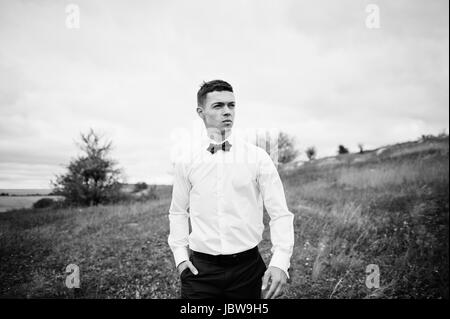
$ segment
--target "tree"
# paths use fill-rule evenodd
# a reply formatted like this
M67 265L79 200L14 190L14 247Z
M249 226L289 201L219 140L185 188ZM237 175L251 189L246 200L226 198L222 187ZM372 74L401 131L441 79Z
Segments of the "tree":
M358 145L359 151L360 149L359 153L362 153L360 154L364 153L364 147L362 143L359 143Z
M296 148L295 143L295 138L283 132L278 132L274 139L271 138L271 134L268 132L266 132L262 135L257 136L257 140L256 145L266 150L267 153L275 160L279 163L285 164L291 162L298 156L299 152Z
M307 157L308 157L309 160L315 159L315 158L317 154L316 150L314 146L310 146L312 147L308 147L305 152Z
M341 145L339 145L338 152L339 155L344 154L348 154L349 152L349 151L345 146Z
M288 163L292 161L298 156L299 152L296 148L295 145L295 138L283 132L280 132L278 136L278 161L283 164Z
M81 143L77 145L82 150L83 154L71 161L67 168L67 173L56 176L56 181L52 181L54 188L53 193L64 196L66 204L79 205L95 205L117 201L120 197L121 184L119 181L121 178L121 171L115 167L117 163L108 157L112 147L112 142L101 143L101 139L92 129L86 134L81 133Z

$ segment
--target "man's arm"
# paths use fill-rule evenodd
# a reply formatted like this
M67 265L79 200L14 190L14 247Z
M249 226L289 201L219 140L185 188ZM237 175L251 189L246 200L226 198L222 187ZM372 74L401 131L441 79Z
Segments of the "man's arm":
M292 255L294 243L294 230L293 223L294 215L288 209L286 202L283 185L277 170L271 158L265 151L261 149L261 155L259 163L258 179L258 183L266 209L270 217L270 231L272 246L272 257L268 267L275 267L282 270L286 276L286 278L281 278L282 283L279 288L277 283L271 285L268 295L278 295L285 283L285 279L289 277L288 270L290 266L290 259ZM273 283L274 277L280 275L268 272L265 276L263 283L263 289L271 275ZM274 278L277 280L280 278Z
M170 234L169 232L168 242L174 256L176 266L177 266L184 261L189 260L188 251L188 247L189 225L188 220L189 216L188 212L189 204L189 194L191 187L191 185L187 177L184 163L180 161L175 163L174 178L172 194L172 199L169 211Z

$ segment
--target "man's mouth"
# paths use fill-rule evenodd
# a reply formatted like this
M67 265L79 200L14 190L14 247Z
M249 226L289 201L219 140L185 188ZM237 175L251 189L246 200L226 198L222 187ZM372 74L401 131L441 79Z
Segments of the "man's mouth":
M227 122L231 123L233 121L229 120L223 120L224 123L229 123Z

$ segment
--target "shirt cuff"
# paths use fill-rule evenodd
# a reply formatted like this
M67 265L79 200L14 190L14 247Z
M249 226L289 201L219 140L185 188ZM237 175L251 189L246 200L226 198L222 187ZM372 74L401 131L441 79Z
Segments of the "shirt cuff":
M290 278L289 275L288 270L290 266L290 254L284 252L279 250L275 250L269 264L269 268L271 266L276 267L284 271L288 279Z
M189 260L188 250L187 247L181 247L174 249L173 252L176 267L178 267L179 264L184 261Z

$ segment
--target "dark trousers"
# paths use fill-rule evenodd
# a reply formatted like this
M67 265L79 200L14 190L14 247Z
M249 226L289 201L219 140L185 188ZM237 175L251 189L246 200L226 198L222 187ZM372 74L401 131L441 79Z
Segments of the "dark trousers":
M186 299L261 299L261 294L262 278L267 268L259 252L257 247L252 249L241 254L214 256L193 252L190 256L190 260L199 272L195 276L188 267L180 274L181 284L181 298Z

